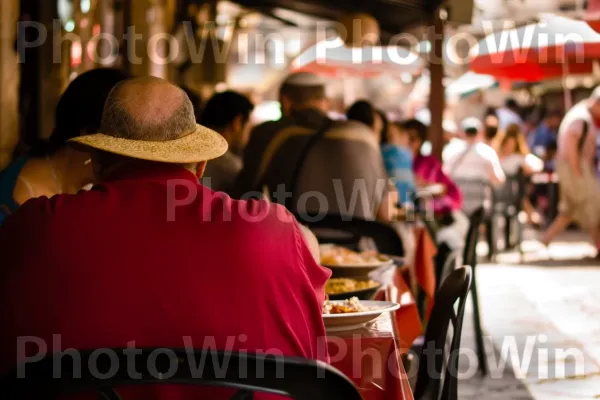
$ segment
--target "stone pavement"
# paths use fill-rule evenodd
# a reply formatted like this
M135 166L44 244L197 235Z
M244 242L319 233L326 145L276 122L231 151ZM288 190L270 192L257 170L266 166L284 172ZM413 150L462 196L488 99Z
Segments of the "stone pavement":
M534 240L529 240L524 243L525 254L522 259L517 253L499 255L497 264L481 264L478 268L478 284L483 322L491 371L490 377L483 379L476 374L467 374L477 366L474 354L461 355L461 371L467 376L459 382L460 399L504 399L567 400L600 399L600 289L600 263L590 258L596 251L585 243L582 234L569 232L547 250ZM467 349L474 349L472 314L468 308L463 333L463 346ZM504 361L508 368L501 368Z

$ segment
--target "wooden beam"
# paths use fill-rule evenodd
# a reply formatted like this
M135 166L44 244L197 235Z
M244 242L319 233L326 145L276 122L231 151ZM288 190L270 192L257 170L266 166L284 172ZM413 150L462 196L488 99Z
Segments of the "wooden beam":
M430 18L429 40L431 44L431 48L429 56L429 66L431 86L430 91L429 106L431 117L431 123L429 131L429 139L432 145L432 154L441 159L444 143L443 118L445 107L445 90L443 82L444 74L443 53L444 31L444 21L441 17L441 13L439 8Z
M19 65L15 50L16 28L19 15L19 6L20 2L17 0L5 0L0 11L0 62L0 170L11 161L13 150L18 141L19 113Z

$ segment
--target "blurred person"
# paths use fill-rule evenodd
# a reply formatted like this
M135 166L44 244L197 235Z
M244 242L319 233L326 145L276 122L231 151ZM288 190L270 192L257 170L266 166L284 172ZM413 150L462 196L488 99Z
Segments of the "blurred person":
M413 168L413 155L410 146L410 139L407 131L403 129L398 123L390 123L388 127L387 131L383 133L381 141L381 148L383 157L388 174L394 183L399 196L400 204L409 203L413 201L416 190Z
M497 148L497 140L499 129L499 122L498 118L494 109L490 109L487 113L484 120L485 133L484 134L484 142L488 145L493 148Z
M556 158L558 151L557 142L558 141L554 140L549 142L546 146L544 154L544 172L554 172L556 169Z
M14 369L25 357L17 348L17 337L29 336L49 344L59 334L61 349L79 349L134 348L205 348L207 339L212 350L263 352L327 361L326 349L319 351L318 338L326 336L321 313L325 283L331 272L317 264L296 220L282 207L262 201L236 201L199 184L206 162L227 152L227 143L218 133L196 124L192 103L181 89L160 79L147 77L127 81L116 86L107 99L100 131L104 133L72 139L93 151L93 164L100 183L89 192L30 200L0 227L0 251L4 264L0 286L0 373ZM231 398L219 389L167 385L118 388L116 397L133 400L142 399Z
M543 243L548 246L556 237L560 233L566 229L571 222L575 222L591 235L592 240L600 255L600 201L600 186L597 179L595 165L597 137L600 126L600 87L596 87L590 98L575 105L565 116L560 126L557 141L556 169L559 175L560 195L560 213L543 236Z
M261 161L268 146L276 136L287 128L299 126L314 130L319 128L327 118L325 114L330 107L326 97L325 88L325 81L314 74L306 72L292 73L284 80L279 91L279 99L282 117L277 121L268 121L257 126L250 132L249 140L243 155L243 168L236 182L235 194L237 198L254 191L262 191L263 187L257 187L260 177Z
M251 135L244 159L244 168L238 180L237 195L241 196L249 192L262 193L265 188L274 200L286 205L293 212L339 213L371 220L376 218L385 221L395 220L398 213L398 196L394 187L389 184L379 144L372 128L361 122L353 121L333 121L327 117L328 103L325 97L325 80L313 74L303 72L291 74L282 85L280 97L285 117L280 121L268 123L258 126Z
M458 129L456 123L452 120L448 119L444 119L442 125L443 128L444 146L448 146L449 145L458 138Z
M544 168L544 162L530 152L524 136L521 131L521 128L514 124L509 126L503 137L499 145L499 154L500 162L504 172L508 176L516 176L519 174L526 176L530 176L536 173L542 172ZM542 218L537 212L529 199L525 197L523 205L524 210L527 215L529 223L538 226L542 223ZM500 197L504 193L512 195L513 191L512 187L507 187L499 192Z
M441 185L442 191L432 194L433 200L432 204L436 227L436 243L445 244L452 250L463 247L469 224L468 219L461 210L462 206L462 195L457 185L444 173L441 162L433 155L423 155L421 149L428 139L428 127L418 120L409 120L402 123L402 130L407 133L411 150L413 154L413 168L417 189L422 189L428 198L427 187L433 185Z
M196 117L196 119L200 124L200 118L202 114L203 102L202 98L200 94L194 90L186 86L182 86L181 89L185 92L192 103L194 109L194 113Z
M382 132L384 128L384 119L381 113L376 109L366 100L359 100L352 105L347 111L346 114L347 120L360 122L371 128L376 137L376 140L380 141Z
M199 123L218 132L228 141L229 149L225 155L209 162L207 165L202 183L216 191L232 194L236 180L242 169L242 159L230 149L238 147L243 147L244 137L250 117L254 107L251 101L244 95L231 91L227 91L214 95L206 104Z
M556 141L562 118L562 114L558 111L550 111L544 117L542 121L535 130L531 132L527 139L528 144L531 150L538 156L543 156L546 147L551 141Z
M461 145L454 148L452 153L448 153L444 167L451 177L455 177L461 179L478 179L489 182L494 185L499 185L503 184L505 180L505 176L501 167L498 156L492 147L484 143L483 126L479 120L475 118L467 118L462 122L461 127L464 136L464 140Z
M454 148L451 153L447 153L444 165L445 172L455 181L466 182L472 181L475 183L479 182L496 186L504 184L506 178L501 166L498 156L495 150L484 142L484 129L481 121L475 118L467 118L462 122L461 126L465 139L463 144ZM468 215L481 206L482 192L485 187L477 188L476 192L472 190L467 190L466 185L463 189L463 209Z
M521 129L518 125L514 124L508 127L501 140L499 146L499 150L498 154L502 168L506 175L516 175L520 171L527 176L543 171L543 161L531 153Z
M89 153L68 145L68 140L78 136L98 132L105 100L114 86L128 77L118 70L108 69L95 69L82 74L72 81L59 100L55 115L55 127L48 141L37 146L26 156L18 158L0 174L0 226L8 215L14 212L29 199L44 196L50 198L58 194L74 194L93 182L93 173Z
M521 109L517 102L512 98L508 98L505 102L505 106L496 110L496 114L498 118L498 127L500 131L505 131L510 125L515 124L520 125L518 126L523 127L523 121L520 115Z

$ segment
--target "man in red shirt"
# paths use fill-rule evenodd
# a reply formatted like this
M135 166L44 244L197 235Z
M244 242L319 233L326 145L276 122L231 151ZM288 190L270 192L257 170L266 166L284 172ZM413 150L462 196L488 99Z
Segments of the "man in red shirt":
M0 228L0 256L3 260L0 281L0 374L35 356L67 349L170 347L208 348L299 356L311 359L326 358L326 352L317 345L325 334L321 313L325 283L331 273L316 263L294 218L280 206L262 201L235 201L198 184L207 161L225 153L228 145L218 134L196 124L192 104L181 89L157 78L139 78L117 85L109 97L105 107L101 131L106 133L79 137L76 142L94 149L93 162L100 183L89 192L30 200ZM141 388L133 398L181 398L172 390L163 396L140 392L159 388Z

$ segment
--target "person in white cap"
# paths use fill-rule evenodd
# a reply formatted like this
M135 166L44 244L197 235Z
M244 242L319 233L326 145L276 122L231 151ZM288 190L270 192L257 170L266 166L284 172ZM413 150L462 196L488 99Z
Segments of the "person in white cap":
M234 197L241 197L247 193L254 191L262 191L263 187L258 187L259 173L261 161L268 146L277 134L285 128L297 125L311 129L318 129L326 120L326 113L328 109L325 89L326 81L314 74L307 72L298 72L288 76L281 85L279 93L279 101L281 106L282 118L277 121L269 121L255 127L250 134L249 140L243 154L243 168L236 181L234 191Z
M446 152L444 167L447 173L452 179L458 183L471 181L475 182L490 183L496 186L502 185L506 179L500 163L499 158L495 150L484 142L484 130L483 125L479 119L471 117L464 120L461 124L461 128L464 134L464 141L462 146L454 146L451 153ZM463 190L464 199L463 206L464 211L468 214L474 211L481 206L482 196L480 192L475 193L470 190Z
M600 254L600 190L600 186L597 179L595 165L600 126L600 87L597 87L589 98L577 104L566 114L560 127L558 137L557 170L560 181L560 214L545 234L543 240L544 244L548 245L572 222L576 222L590 234Z
M266 123L257 127L251 135L249 143L244 155L244 168L238 180L237 196L268 192L273 200L298 213L342 214L371 220L377 218L386 222L394 220L397 215L398 195L393 185L388 184L389 179L382 157L379 144L374 134L365 124L354 121L331 121L327 115L328 104L325 94L325 82L314 74L302 72L290 75L281 87L280 100L284 117L279 121Z

